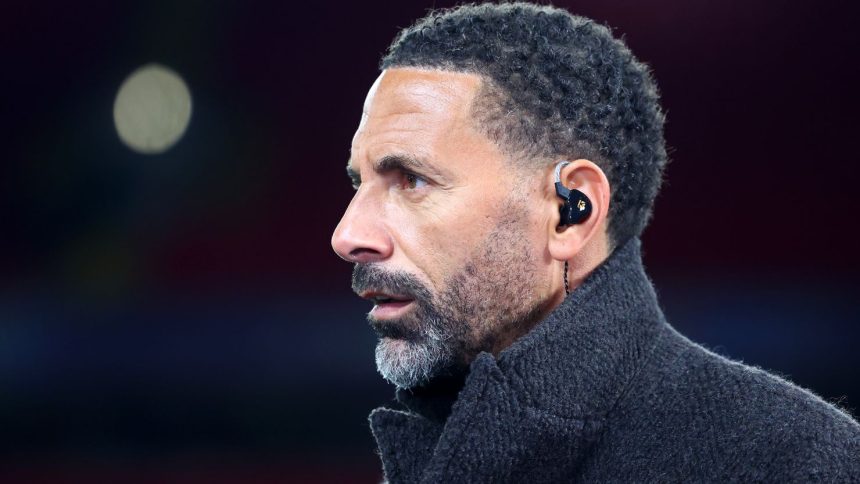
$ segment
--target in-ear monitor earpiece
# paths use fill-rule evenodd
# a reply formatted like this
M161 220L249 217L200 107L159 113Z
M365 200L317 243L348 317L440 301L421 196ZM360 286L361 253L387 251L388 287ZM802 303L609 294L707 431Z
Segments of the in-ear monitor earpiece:
M585 220L591 214L591 203L588 197L580 191L576 189L569 189L561 182L560 175L561 169L571 162L563 161L556 165L554 173L554 177L556 194L563 200L563 204L560 208L560 227L577 224Z

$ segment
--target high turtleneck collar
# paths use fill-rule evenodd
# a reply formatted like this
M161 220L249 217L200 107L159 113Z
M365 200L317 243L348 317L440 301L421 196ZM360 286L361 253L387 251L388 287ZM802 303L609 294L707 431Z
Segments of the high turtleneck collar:
M393 481L438 478L461 465L499 466L503 463L485 461L488 456L469 456L459 453L456 460L459 464L449 462L466 427L472 432L487 432L486 437L496 439L511 432L517 433L511 440L527 438L539 428L545 437L547 423L561 418L557 431L574 435L558 436L571 453L577 453L602 424L603 418L622 394L649 355L659 333L667 325L658 306L656 296L642 265L640 240L634 237L619 247L600 265L545 319L495 358L488 353L481 353L472 363L464 381L455 378L423 391L397 391L398 401L405 406L406 412L383 407L370 414L371 425L382 455L387 477ZM503 464L509 467L526 465L511 461ZM504 426L503 421L519 422L514 426ZM531 465L540 461L530 458Z

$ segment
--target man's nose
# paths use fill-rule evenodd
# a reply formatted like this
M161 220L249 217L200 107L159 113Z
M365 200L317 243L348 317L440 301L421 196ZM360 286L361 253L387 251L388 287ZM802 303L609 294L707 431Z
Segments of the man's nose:
M332 235L331 243L334 250L342 259L355 263L363 263L380 261L392 256L393 244L384 224L381 211L368 204L368 200L362 198L360 194L356 194Z

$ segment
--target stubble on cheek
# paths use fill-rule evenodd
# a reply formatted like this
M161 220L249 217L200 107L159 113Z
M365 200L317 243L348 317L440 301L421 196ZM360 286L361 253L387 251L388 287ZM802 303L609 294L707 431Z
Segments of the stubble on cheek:
M500 208L500 216L493 230L486 236L484 244L470 255L467 262L447 283L443 304L451 308L458 319L469 322L469 333L463 349L467 360L471 360L482 350L496 355L533 327L538 321L544 303L541 299L541 279L537 266L540 255L528 236L531 232L528 208L522 198L512 195Z

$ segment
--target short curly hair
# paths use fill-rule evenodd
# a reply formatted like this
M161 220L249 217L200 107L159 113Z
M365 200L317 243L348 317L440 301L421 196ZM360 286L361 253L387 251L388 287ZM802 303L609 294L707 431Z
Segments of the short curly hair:
M517 160L540 160L541 166L562 159L588 158L597 163L605 173L611 186L608 234L612 248L642 233L651 216L653 203L661 184L667 157L663 132L664 116L660 108L657 89L647 66L637 60L623 42L614 38L608 28L558 8L518 3L468 5L433 12L400 32L381 61L380 69L407 67L447 70L477 74L483 78L482 87L472 106L472 113L482 131Z

